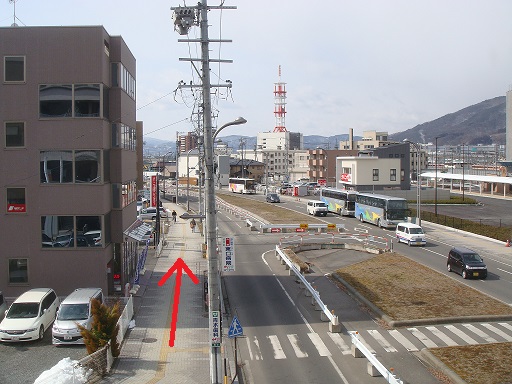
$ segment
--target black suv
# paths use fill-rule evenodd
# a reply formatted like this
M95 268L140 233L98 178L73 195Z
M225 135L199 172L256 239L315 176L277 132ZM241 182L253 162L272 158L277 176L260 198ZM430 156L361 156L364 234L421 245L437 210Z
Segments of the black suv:
M483 279L487 278L487 268L479 254L469 248L455 247L449 253L447 263L447 268L449 272L453 271L459 273L465 279L473 277Z

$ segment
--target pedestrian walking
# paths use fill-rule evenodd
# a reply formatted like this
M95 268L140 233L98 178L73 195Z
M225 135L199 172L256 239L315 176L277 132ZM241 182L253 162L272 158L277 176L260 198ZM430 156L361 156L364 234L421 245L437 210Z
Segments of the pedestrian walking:
M192 232L195 232L196 221L192 218L191 222L190 220L190 225Z
M172 218L173 222L175 222L176 224L177 214L175 210L174 209L172 212Z

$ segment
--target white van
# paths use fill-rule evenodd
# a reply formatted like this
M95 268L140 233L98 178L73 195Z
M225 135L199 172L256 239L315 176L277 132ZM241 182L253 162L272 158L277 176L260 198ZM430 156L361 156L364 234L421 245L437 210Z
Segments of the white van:
M80 344L84 344L83 338L77 325L78 324L88 329L91 329L92 321L91 300L96 299L103 303L103 294L101 288L79 288L74 291L62 301L57 312L57 316L52 329L52 343L55 345Z
M5 342L13 342L37 340L43 339L45 330L50 327L55 318L56 311L59 305L59 299L53 289L49 288L34 288L24 293L17 298L7 311L5 317L0 324L0 341Z
M316 216L321 216L319 215L325 216L327 215L328 209L327 205L325 202L317 200L309 200L307 204L307 210L308 214Z
M396 229L396 237L399 242L403 242L408 244L409 246L413 245L417 245L426 246L426 239L425 234L422 228L418 225L412 223L406 222L398 223Z

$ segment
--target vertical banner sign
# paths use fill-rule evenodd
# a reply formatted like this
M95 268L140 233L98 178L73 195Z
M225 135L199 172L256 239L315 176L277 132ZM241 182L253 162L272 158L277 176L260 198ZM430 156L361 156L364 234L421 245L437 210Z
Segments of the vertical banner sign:
M151 205L152 207L156 207L157 205L157 177L158 176L155 175L151 176Z
M220 320L219 311L212 311L211 315L212 317L212 326L211 343L212 347L220 347L221 340L220 335Z
M229 237L225 237L223 241L222 248L222 268L223 272L230 272L235 271L235 252L233 238Z

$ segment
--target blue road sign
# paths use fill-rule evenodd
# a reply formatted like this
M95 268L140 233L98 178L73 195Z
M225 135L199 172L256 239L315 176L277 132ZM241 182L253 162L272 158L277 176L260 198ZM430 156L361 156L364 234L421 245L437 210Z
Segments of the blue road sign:
M243 335L243 329L237 317L235 316L234 316L229 329L228 334L228 338L232 338Z

